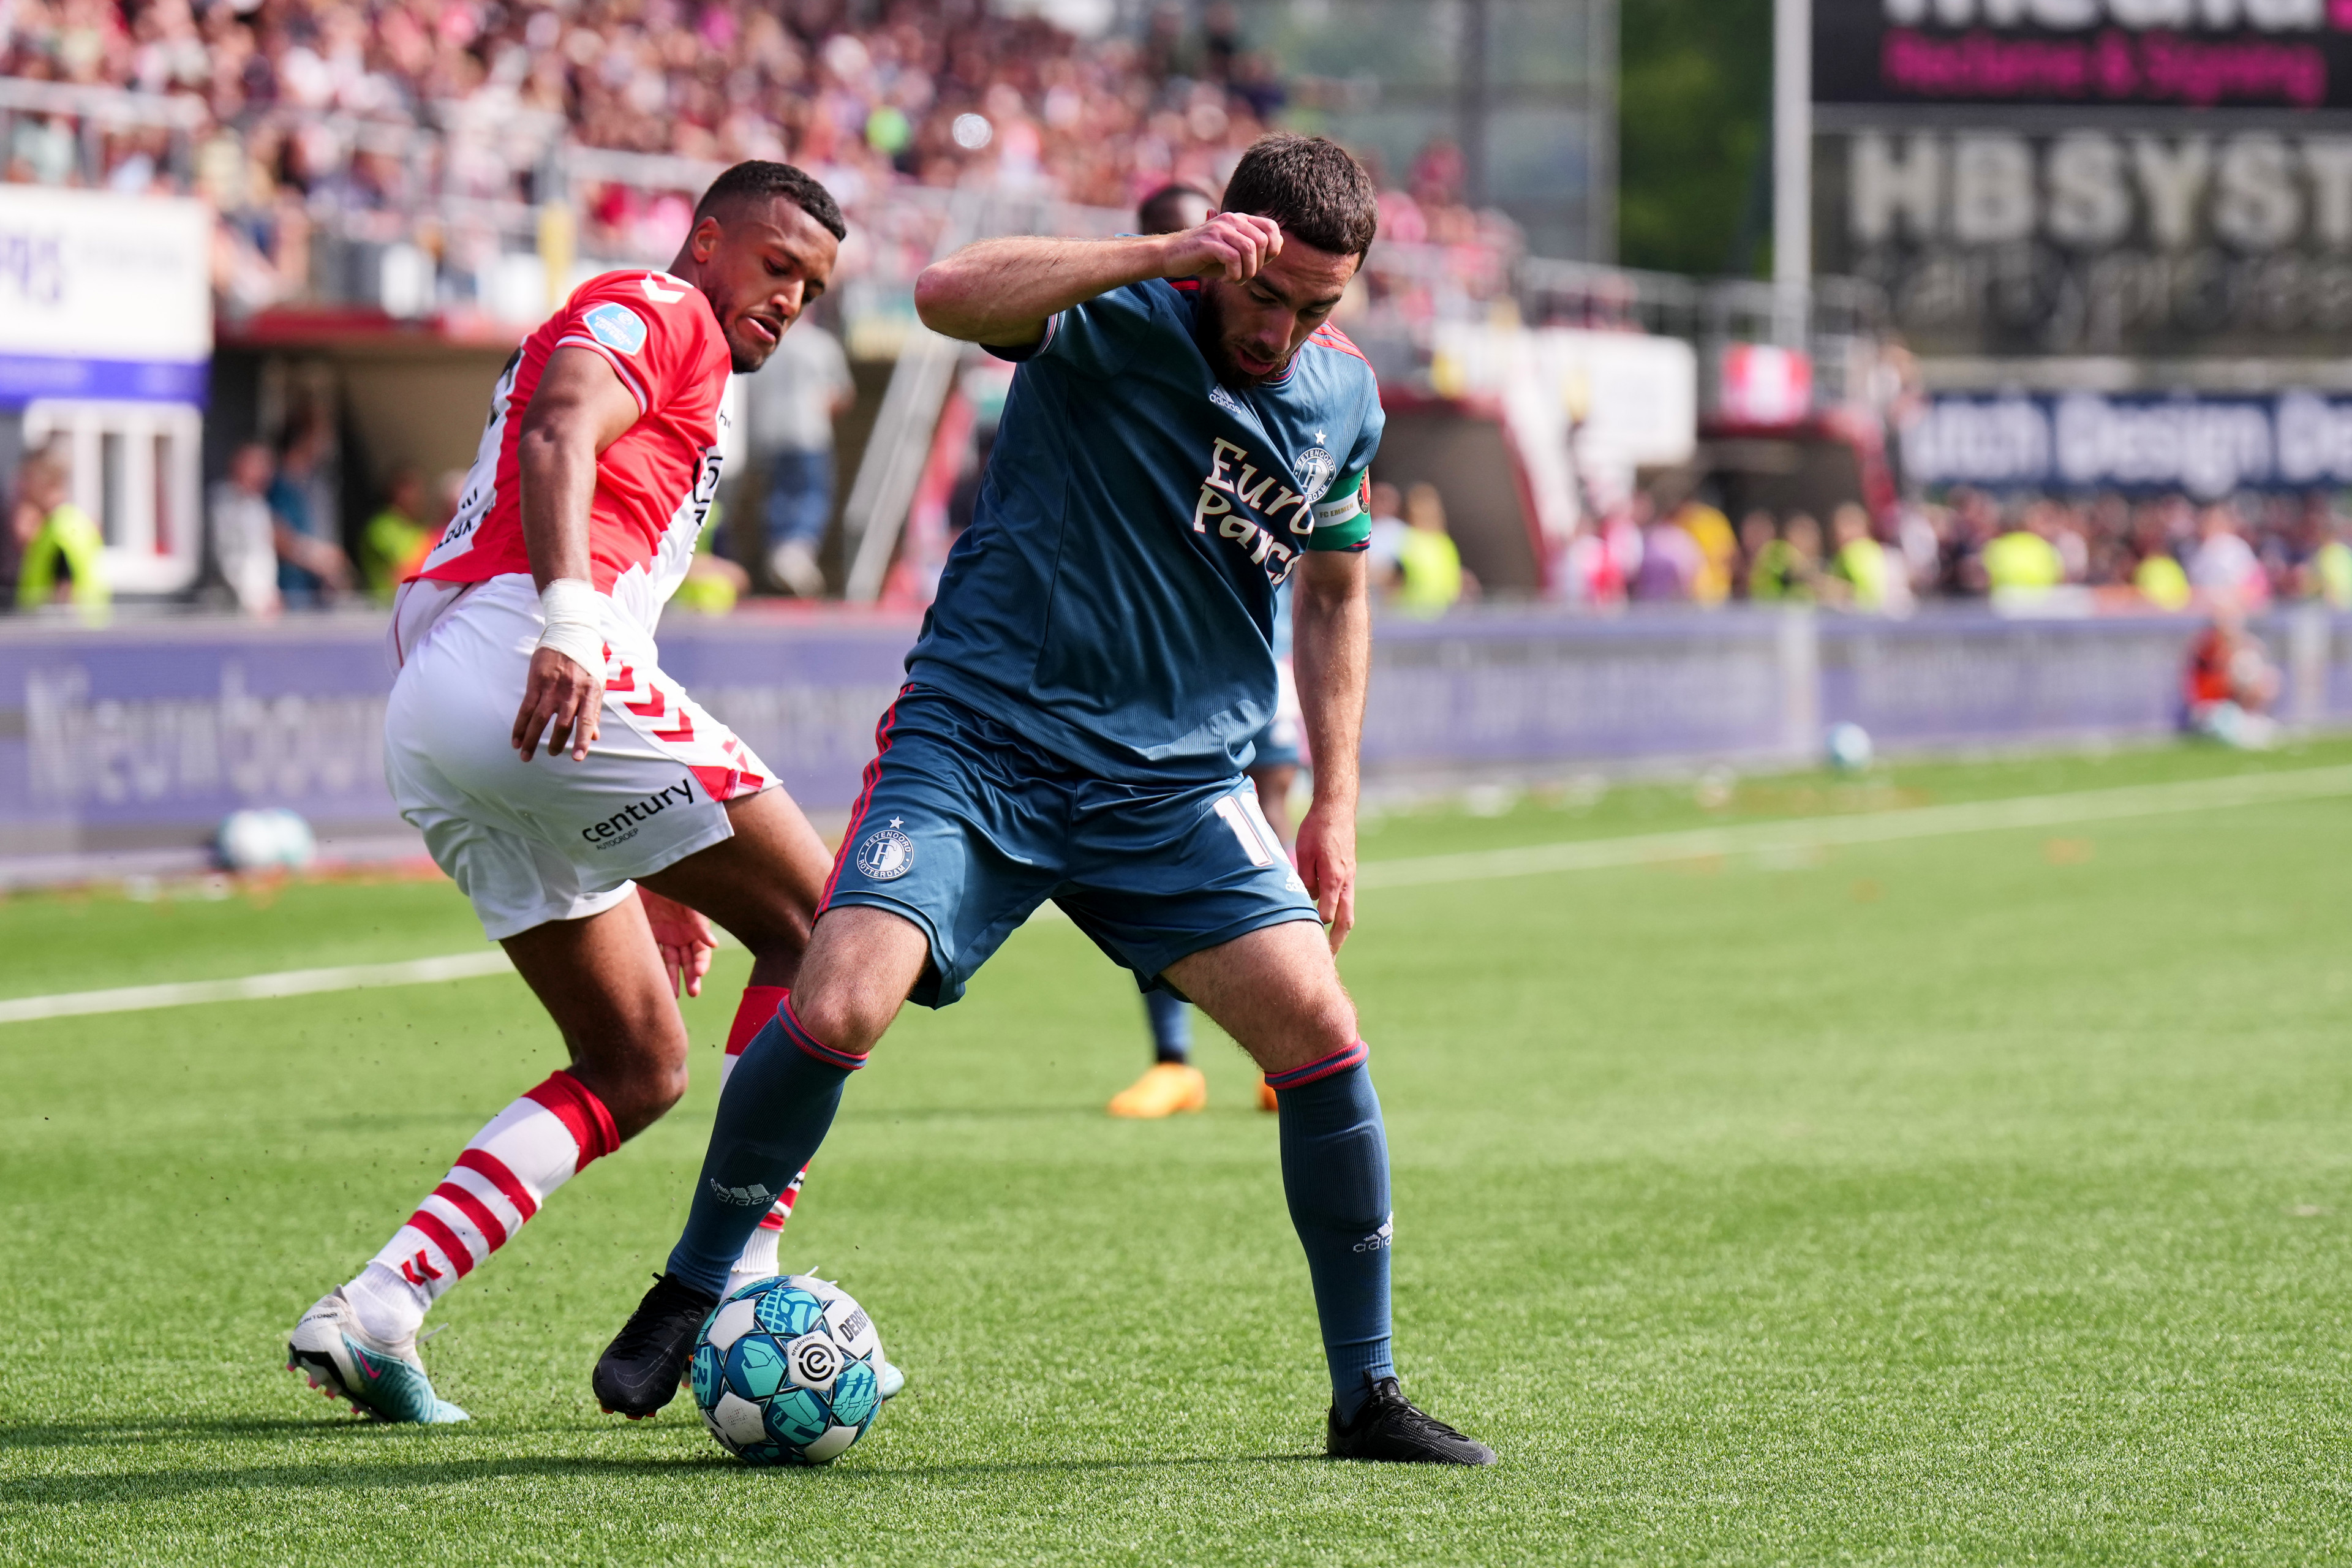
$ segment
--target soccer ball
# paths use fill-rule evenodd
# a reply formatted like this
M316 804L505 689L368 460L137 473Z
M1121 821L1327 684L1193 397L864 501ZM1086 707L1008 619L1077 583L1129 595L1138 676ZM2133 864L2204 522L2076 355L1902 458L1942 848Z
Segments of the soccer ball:
M1861 725L1847 721L1833 725L1828 731L1826 748L1830 763L1834 771L1850 773L1864 772L1871 766L1874 752L1872 739Z
M742 1287L725 1298L704 1322L689 1363L690 1386L706 1425L722 1447L754 1466L828 1464L859 1438L879 1414L882 1347L869 1316L838 1286L806 1276L768 1278Z
M298 870L310 865L316 857L316 840L309 825L299 815L286 807L237 810L225 818L218 828L215 846L216 856L226 868L243 873L276 868Z

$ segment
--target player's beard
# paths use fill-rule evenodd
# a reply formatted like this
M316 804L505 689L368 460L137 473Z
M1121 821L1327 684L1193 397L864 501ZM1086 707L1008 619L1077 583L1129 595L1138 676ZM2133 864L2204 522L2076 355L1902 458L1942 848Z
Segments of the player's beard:
M1245 389L1262 385L1282 375L1288 366L1286 356L1264 374L1254 374L1243 369L1237 363L1227 337L1220 299L1211 285L1204 285L1199 295L1195 323L1196 342L1218 383L1227 386Z
M782 333L791 324L768 322L778 334L775 342L762 342L748 323L748 317L738 317L732 329L724 332L730 353L730 368L735 374L755 374L767 363L780 345Z
M735 374L749 374L758 372L772 354L774 345L759 345L755 347L747 347L730 334L730 367Z

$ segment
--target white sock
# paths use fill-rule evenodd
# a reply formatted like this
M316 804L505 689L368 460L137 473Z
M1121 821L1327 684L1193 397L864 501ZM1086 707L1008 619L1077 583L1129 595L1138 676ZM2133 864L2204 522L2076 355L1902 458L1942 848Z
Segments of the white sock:
M433 1301L516 1234L551 1193L588 1163L618 1147L619 1139L610 1113L597 1098L568 1072L560 1070L500 1112L467 1144L449 1173L344 1290L367 1334L395 1344L415 1332Z

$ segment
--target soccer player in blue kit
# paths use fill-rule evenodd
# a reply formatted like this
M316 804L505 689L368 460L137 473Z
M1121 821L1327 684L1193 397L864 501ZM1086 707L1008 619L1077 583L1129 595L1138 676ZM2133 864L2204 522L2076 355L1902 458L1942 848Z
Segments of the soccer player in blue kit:
M1390 1348L1390 1176L1384 1131L1354 1008L1333 962L1354 921L1356 766L1370 646L1360 488L1383 426L1370 367L1328 319L1376 233L1372 182L1345 151L1322 139L1276 134L1244 154L1218 214L1192 230L1096 242L1023 237L981 241L930 267L916 286L925 324L1019 363L971 526L955 545L827 884L796 989L727 1081L683 1233L660 1277L596 1365L593 1387L604 1407L638 1417L667 1405L745 1237L823 1140L845 1089L907 1000L945 1006L1007 934L1048 898L1144 984L1171 987L1196 1002L1252 1055L1279 1095L1280 1163L1289 1210L1307 1258L1332 1385L1328 1452L1374 1460L1486 1464L1493 1451L1414 1407L1401 1391ZM1293 583L1297 684L1317 773L1292 867L1241 773L1276 703L1272 606L1282 582Z
M1143 993L1155 1060L1140 1078L1111 1099L1107 1109L1115 1116L1149 1120L1206 1109L1207 1087L1204 1075L1191 1063L1192 1006L1181 995L1163 987ZM1286 587L1277 590L1271 643L1284 692L1275 717L1251 742L1254 755L1246 773L1255 789L1260 810L1287 855L1290 844L1289 795L1303 760L1291 664L1289 595ZM1137 211L1138 233L1155 236L1196 227L1216 214L1216 200L1194 186L1171 183L1143 199ZM1277 1110L1276 1092L1260 1079L1256 1091L1262 1110Z

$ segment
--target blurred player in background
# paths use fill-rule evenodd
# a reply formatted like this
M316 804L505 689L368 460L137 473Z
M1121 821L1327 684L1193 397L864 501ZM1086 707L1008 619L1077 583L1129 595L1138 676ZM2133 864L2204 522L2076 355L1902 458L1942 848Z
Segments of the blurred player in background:
M1235 166L1221 214L1191 231L1095 241L1025 237L982 240L927 268L916 289L924 324L1018 363L972 525L956 542L827 885L794 995L751 1043L723 1093L684 1230L659 1278L597 1363L593 1384L603 1404L635 1416L667 1405L767 1193L803 1169L830 1127L845 1086L906 1003L950 1004L997 945L1048 897L1146 986L1181 988L1248 1050L1278 1089L1283 1187L1309 1268L1331 1384L1327 1447L1335 1458L1484 1465L1493 1452L1419 1410L1402 1394L1391 1352L1389 1168L1383 1125L1357 1021L1333 956L1353 924L1357 761L1370 647L1360 489L1383 420L1370 366L1328 320L1375 236L1376 192L1361 167L1328 140L1280 134L1260 140ZM1276 843L1240 767L1278 704L1272 628L1276 589L1295 573L1298 691L1318 769L1293 866Z
M1207 1093L1205 1076L1191 1063L1192 1005L1167 990L1150 990L1143 994L1154 1051L1154 1063L1136 1082L1109 1100L1111 1115L1149 1120L1205 1108ZM1247 773L1256 791L1260 807L1286 854L1290 844L1289 799L1302 760L1299 711L1290 658L1291 619L1287 584L1277 590L1273 645L1282 683L1276 715L1254 739L1255 758ZM1148 197L1138 209L1139 231L1158 236L1197 227L1215 214L1215 200L1194 187L1171 184ZM1278 1109L1275 1093L1261 1079L1257 1090L1261 1110L1271 1112Z
M386 713L387 770L394 798L562 1033L572 1061L495 1116L359 1276L320 1299L293 1330L288 1365L383 1420L436 1423L467 1418L433 1392L415 1346L432 1301L510 1238L562 1184L660 1117L686 1089L688 1041L674 996L698 993L714 942L706 914L742 942L754 957L728 1058L776 1013L797 971L830 857L766 765L661 670L653 634L660 612L688 571L719 482L721 401L730 374L756 372L830 278L845 225L824 187L792 166L752 161L722 174L698 204L691 233L668 270L608 273L587 282L507 363L458 510L394 609L398 675ZM766 1194L736 1265L748 1276L775 1273L775 1240L799 1184L795 1177Z
M2262 642L2247 628L2243 609L2225 593L2214 601L2212 620L2190 646L2183 679L2182 728L2243 750L2266 750L2276 742L2279 728L2270 710L2283 687L2281 673Z

